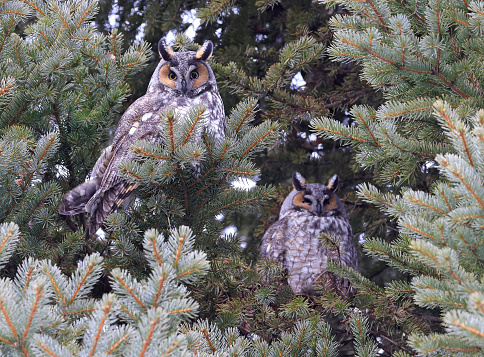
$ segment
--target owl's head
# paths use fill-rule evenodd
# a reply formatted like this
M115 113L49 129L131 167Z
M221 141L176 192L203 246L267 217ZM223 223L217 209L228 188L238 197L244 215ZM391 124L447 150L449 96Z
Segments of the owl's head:
M215 87L216 90L216 81L212 70L207 61L211 57L213 50L213 43L206 40L197 52L174 52L164 39L160 39L158 48L161 60L155 71L148 87L148 92L160 91L173 93L178 96L185 96L191 98L195 97Z
M293 172L292 181L294 189L285 200L281 208L280 217L281 218L293 210L306 212L310 215L322 217L335 216L346 216L346 212L344 206L335 193L339 182L339 178L336 174L331 177L327 185L316 183L307 183L304 177L298 172Z

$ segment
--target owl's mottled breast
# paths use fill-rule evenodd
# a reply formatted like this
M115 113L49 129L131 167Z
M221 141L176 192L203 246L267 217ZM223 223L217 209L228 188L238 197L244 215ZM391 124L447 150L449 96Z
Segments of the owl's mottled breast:
M343 290L349 286L347 282L340 278L332 276L327 270L328 259L334 260L346 266L357 269L357 254L353 239L352 229L347 217L344 206L335 193L338 183L338 178L335 174L327 185L319 184L306 184L304 178L298 173L294 173L293 178L294 189L286 198L281 208L279 220L268 229L262 239L260 257L277 261L281 263L282 267L287 268L289 273L288 282L294 293L299 294L306 293L313 294L315 281L327 281L328 277L334 280ZM323 245L321 239L329 239Z

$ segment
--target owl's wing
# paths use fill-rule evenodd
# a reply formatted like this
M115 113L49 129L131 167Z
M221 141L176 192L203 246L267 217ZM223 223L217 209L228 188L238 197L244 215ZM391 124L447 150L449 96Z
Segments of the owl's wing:
M93 202L97 202L97 198L100 188L108 189L112 186L116 186L119 182L109 182L106 186L106 180L105 173L109 174L112 170L113 160L119 156L119 151L133 125L141 119L144 113L151 110L155 104L151 95L145 95L134 102L125 112L122 116L114 135L113 145L106 148L98 159L91 173L91 180L83 183L65 194L59 207L59 213L63 215L71 215L83 213L85 211L93 213Z
M118 174L118 166L122 160L130 157L129 146L134 143L125 136L121 142L118 142L118 146L112 153L105 167L102 167L103 171L97 189L90 197L85 206L85 210L91 214L87 229L87 237L93 234L100 228L103 223L105 218L118 207L131 193L138 185L129 182L121 178Z
M106 217L122 204L122 203L138 185L129 183L129 182L120 179L119 182L104 192L99 190L93 195L86 205L86 211L92 213L87 226L87 237L91 236L101 227Z
M113 146L115 150L119 149L120 145L129 134L131 129L142 121L144 115L152 114L157 111L158 108L165 106L165 102L153 94L148 93L137 99L134 103L129 106L120 119L113 138Z
M87 203L85 210L91 214L91 216L88 226L88 236L94 234L101 226L108 215L121 205L124 200L138 187L138 184L129 182L119 176L119 165L124 160L133 158L133 154L130 148L136 141L143 140L155 142L160 140L160 133L159 120L152 112L148 112L146 117L138 117L138 120L131 120L131 127L127 126L127 133L114 144L111 156L97 190Z
M358 271L358 257L355 245L353 238L352 227L346 219L345 223L346 229L346 233L343 237L342 248L342 261L344 265L351 267L357 271Z
M262 258L276 261L283 262L284 257L286 250L286 242L288 238L286 234L287 230L287 225L288 217L286 216L276 222L267 230L262 239L260 254Z
M208 115L209 119L208 121L207 129L217 142L222 142L225 138L225 134L226 124L224 108L223 102L220 95L217 90L214 94L209 97L209 105L207 106L209 111Z

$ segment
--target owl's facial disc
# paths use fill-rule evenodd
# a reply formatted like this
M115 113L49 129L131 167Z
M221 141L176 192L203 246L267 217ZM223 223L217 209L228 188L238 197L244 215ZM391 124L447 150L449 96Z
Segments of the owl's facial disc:
M330 194L328 197L328 199L325 199L324 203L324 207L326 212L330 212L336 210L338 207L337 201L334 194Z
M160 82L161 82L168 87L177 91L179 95L185 95L189 97L193 97L200 94L204 90L200 88L205 84L206 84L209 78L209 72L206 66L201 61L193 62L186 68L180 72L180 68L176 68L172 61L166 63L160 68L159 75Z
M197 73L199 74L195 77L197 78L192 77L193 85L192 83L193 88L197 88L199 87L208 81L209 77L209 73L206 67L203 63L199 62L195 64L195 68L190 72L193 73ZM192 68L192 66L189 67Z
M179 81L180 76L177 70L171 67L170 63L168 62L160 68L159 75L160 82L173 89L177 89L177 81Z
M329 189L325 193L321 195L317 195L308 189L299 191L295 196L294 195L293 204L305 210L309 213L313 215L321 217L326 216L330 216L338 213L338 204L335 196L333 192Z
M308 193L304 191L300 191L294 198L293 200L293 204L309 211L311 211L312 206L313 202L313 199L306 194Z

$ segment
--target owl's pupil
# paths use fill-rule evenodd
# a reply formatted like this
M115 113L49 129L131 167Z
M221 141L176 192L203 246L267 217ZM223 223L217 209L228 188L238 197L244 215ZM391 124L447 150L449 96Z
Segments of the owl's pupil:
M191 79L197 79L199 77L199 73L196 71L192 71L190 75Z
M177 76L174 72L170 72L168 76L170 80L174 80L178 77Z

